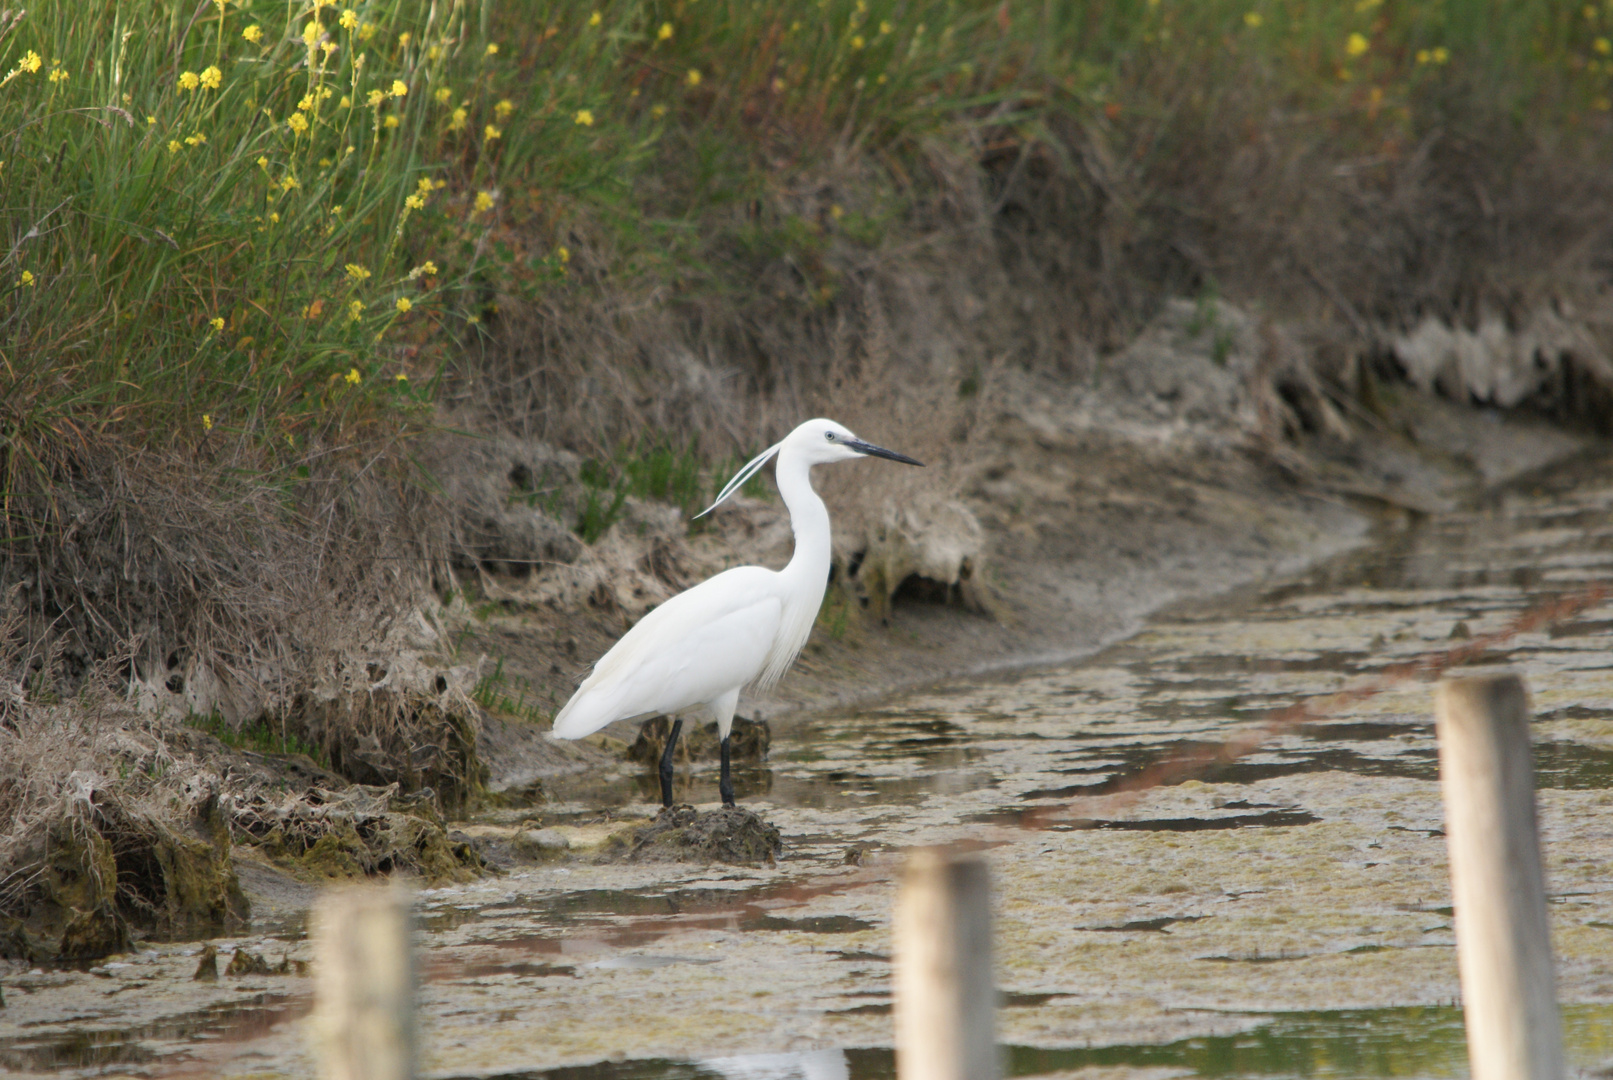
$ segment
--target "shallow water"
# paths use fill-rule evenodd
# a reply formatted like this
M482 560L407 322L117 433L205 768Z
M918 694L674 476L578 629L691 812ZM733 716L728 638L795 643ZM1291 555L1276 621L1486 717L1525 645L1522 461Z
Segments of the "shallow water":
M1155 761L1223 740L1242 723L1501 625L1533 604L1613 575L1613 468L1591 463L1541 489L1511 491L1474 510L1385 526L1378 545L1294 579L1166 614L1140 635L1078 664L927 688L776 731L771 761L743 773L740 798L781 827L789 848L776 868L597 866L575 860L421 895L423 1053L430 1076L626 1080L643 1077L868 1078L892 1076L889 914L903 849L922 843L976 847L994 871L1001 1038L1008 1076L1437 1077L1466 1075L1428 685L1402 684L1185 782L1119 798L1113 793ZM190 982L197 945L158 946L91 972L43 972L4 980L0 1067L11 1073L311 1076L301 1030L309 986L295 975ZM1535 760L1570 1061L1581 1076L1613 1065L1613 604L1510 640L1483 658L1523 670L1535 696ZM253 951L307 958L296 926L246 941ZM715 771L683 775L679 794L715 801ZM597 812L583 803L550 809L582 838ZM614 803L654 790L633 777L616 785Z

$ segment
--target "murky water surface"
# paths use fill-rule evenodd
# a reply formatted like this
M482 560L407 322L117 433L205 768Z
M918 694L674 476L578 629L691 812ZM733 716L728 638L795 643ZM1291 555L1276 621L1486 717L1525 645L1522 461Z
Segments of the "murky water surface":
M777 731L771 762L742 774L741 795L783 829L789 849L777 868L597 866L575 859L421 896L424 1061L431 1076L617 1080L692 1078L871 1078L892 1076L889 920L903 848L952 842L978 847L995 874L1000 1039L1009 1076L1438 1077L1466 1075L1428 685L1401 685L1195 779L1122 800L1111 793L1159 758L1224 739L1242 724L1463 638L1492 631L1534 603L1613 576L1613 468L1583 467L1554 486L1509 493L1476 510L1386 528L1380 544L1294 580L1170 614L1137 637L1076 665L934 688ZM288 975L192 983L195 946L158 946L89 972L40 972L7 979L0 1021L0 1067L12 1073L311 1076L302 1036L308 980ZM1613 604L1511 640L1483 657L1525 671L1535 696L1536 765L1569 1055L1577 1076L1605 1075L1613 1049ZM584 791L548 813L582 838L605 830ZM295 932L247 942L256 951L307 957ZM686 776L686 795L714 802L716 775ZM612 803L635 797L636 779L617 780Z

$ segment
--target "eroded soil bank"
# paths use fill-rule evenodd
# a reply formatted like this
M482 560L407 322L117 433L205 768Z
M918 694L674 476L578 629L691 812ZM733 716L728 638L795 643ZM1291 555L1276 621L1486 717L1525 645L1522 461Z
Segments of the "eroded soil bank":
M740 800L780 828L785 850L772 866L596 862L609 837L649 817L645 766L597 752L601 771L549 773L543 802L484 813L462 831L479 839L543 832L548 838L501 877L420 892L424 1043L430 1076L884 1077L890 1075L889 915L903 850L916 844L955 843L979 849L995 875L1001 1037L1014 1076L1104 1067L1103 1076L1458 1076L1464 1071L1428 687L1407 684L1274 742L1223 770L1122 803L1105 795L1116 781L1189 744L1226 738L1241 722L1505 622L1531 604L1609 575L1613 500L1605 458L1526 477L1433 515L1377 512L1372 543L1301 572L1173 609L1085 659L954 681L778 717L768 758L739 769ZM213 942L221 959L244 947L243 973L195 981L201 945L160 945L81 971L11 972L0 1060L13 1073L302 1076L312 1072L302 1032L311 987L294 962L309 959L298 898L261 875L246 883L260 901L252 932ZM1607 604L1564 625L1511 639L1484 659L1524 670L1534 692L1538 777L1562 1000L1574 1067L1585 1074L1613 1063L1613 881L1606 872L1612 711ZM680 797L715 802L715 767L700 761L680 771ZM924 615L897 604L894 627Z

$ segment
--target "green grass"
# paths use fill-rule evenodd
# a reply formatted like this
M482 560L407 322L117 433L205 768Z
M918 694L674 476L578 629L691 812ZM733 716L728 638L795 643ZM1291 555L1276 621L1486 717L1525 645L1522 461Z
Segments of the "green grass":
M256 448L251 469L294 473L309 452L381 438L424 415L442 359L485 330L500 294L539 299L651 280L678 291L746 290L756 260L787 258L800 272L799 311L832 304L840 286L825 253L832 243L872 246L903 223L920 187L925 146L938 140L979 154L1036 141L1058 120L1134 130L1146 161L1168 156L1181 103L1258 84L1272 106L1318 117L1335 151L1405 155L1455 109L1508 117L1533 130L1605 138L1613 67L1613 5L1494 0L1077 0L1055 4L959 0L601 0L597 4L532 0L374 0L331 4L301 0L44 0L0 26L3 252L0 262L0 492L43 481L51 445L100 433L216 453L242 441ZM604 465L579 528L597 536L631 493L693 506L710 466L679 446L649 445ZM779 197L840 148L876 166L879 180L814 201ZM709 213L758 200L781 209L708 229ZM590 243L588 278L577 273L575 236Z
M541 698L536 688L524 677L510 678L504 671L504 658L500 656L493 672L480 678L472 693L473 700L490 712L519 719L536 724L547 725L553 713L540 705Z
M320 747L305 741L295 734L278 729L267 720L259 719L236 728L219 714L201 715L194 714L186 718L187 725L214 736L232 748L270 754L299 754L307 756L322 768L329 768L328 758Z

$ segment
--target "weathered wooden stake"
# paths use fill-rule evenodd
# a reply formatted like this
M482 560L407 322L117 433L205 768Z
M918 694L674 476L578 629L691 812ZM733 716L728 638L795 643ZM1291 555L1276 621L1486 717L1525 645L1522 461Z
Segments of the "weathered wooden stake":
M322 1076L330 1080L413 1080L415 1073L414 979L409 896L400 888L338 890L327 895L316 910L314 931L315 1007L313 1022Z
M908 861L894 915L895 1029L898 1080L995 1080L1000 1075L994 1028L995 988L992 969L989 880L986 864L978 859L951 858L932 849L915 853Z
M1454 921L1472 1080L1562 1080L1564 1069L1533 784L1526 690L1518 675L1442 679L1436 690L1436 722L1455 915Z

